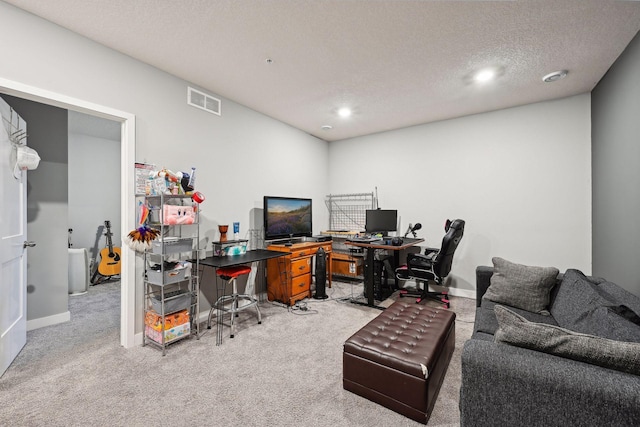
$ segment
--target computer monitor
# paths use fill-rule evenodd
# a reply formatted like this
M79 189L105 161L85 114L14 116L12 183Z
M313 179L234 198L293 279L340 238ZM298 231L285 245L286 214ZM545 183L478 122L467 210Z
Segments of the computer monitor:
M263 210L264 212L264 220L265 240L273 240L285 238L312 236L312 199L286 197L264 196Z
M366 210L366 216L365 231L369 233L384 233L397 231L397 210L387 210L377 209L375 210Z

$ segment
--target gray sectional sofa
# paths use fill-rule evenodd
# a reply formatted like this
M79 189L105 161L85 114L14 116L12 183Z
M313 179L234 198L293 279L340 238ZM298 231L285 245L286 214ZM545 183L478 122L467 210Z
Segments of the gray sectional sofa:
M640 426L640 298L607 281L586 276L577 270L568 270L562 275L555 269L525 266L494 258L494 267L478 267L476 271L477 289L477 305L473 336L464 345L462 356L462 380L460 394L461 426Z

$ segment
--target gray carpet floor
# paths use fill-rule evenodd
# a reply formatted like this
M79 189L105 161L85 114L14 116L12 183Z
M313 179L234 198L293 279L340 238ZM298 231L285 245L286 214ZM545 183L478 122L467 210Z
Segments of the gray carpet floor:
M263 324L258 325L254 313L248 310L241 313L235 339L228 338L229 329L225 327L222 345L216 346L214 328L199 339L193 337L170 345L165 357L153 346L124 349L119 344L119 284L115 282L92 286L87 294L70 297L71 322L29 332L27 345L0 380L0 425L27 426L233 426L416 426L421 424L342 389L342 344L351 335L380 313L377 309L350 304L345 298L361 294L363 286L339 282L327 289L328 300L306 300L306 311L268 302L261 303ZM452 297L452 308L456 313L456 348L428 426L459 426L460 353L462 345L471 335L475 304L474 300Z

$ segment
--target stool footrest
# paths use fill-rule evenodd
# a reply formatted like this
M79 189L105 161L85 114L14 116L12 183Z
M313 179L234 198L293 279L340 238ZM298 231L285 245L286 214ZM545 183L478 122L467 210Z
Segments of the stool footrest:
M235 296L225 296L221 297L214 303L213 307L221 310L227 312L235 313L254 306L258 304L258 300L250 295L239 294ZM237 304L237 303L241 301L248 301L250 302L241 305ZM231 307L226 307L225 304L227 303L231 303ZM235 300L236 304L234 304Z
M212 304L208 318L207 326L210 330L213 313L217 310L217 320L216 318L219 339L221 340L222 328L223 322L222 318L224 313L231 313L231 331L230 336L232 339L235 335L235 318L239 312L251 307L255 307L258 319L258 324L261 324L261 315L258 303L258 299L254 296L246 294L237 294L236 280L234 277L230 282L233 286L233 292L231 295L219 297L217 301Z

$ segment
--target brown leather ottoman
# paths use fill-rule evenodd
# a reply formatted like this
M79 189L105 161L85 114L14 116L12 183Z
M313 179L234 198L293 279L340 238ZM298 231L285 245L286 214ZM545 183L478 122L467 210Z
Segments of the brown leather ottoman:
M426 424L431 413L455 346L455 313L446 309L430 307L412 302L397 301L348 339L344 344L343 361L343 388L348 390L419 422Z

